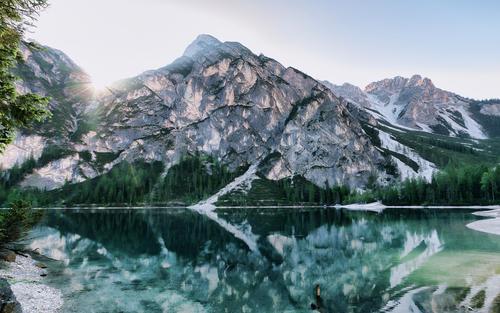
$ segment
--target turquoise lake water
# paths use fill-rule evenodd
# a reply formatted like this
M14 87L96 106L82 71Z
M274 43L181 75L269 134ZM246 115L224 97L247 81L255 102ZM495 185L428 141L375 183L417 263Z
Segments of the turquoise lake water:
M467 229L465 225L478 219L470 210L428 210L388 209L380 213L321 208L303 209L226 209L204 214L186 209L79 209L47 210L42 224L32 232L30 247L58 261L51 263L47 283L61 289L64 295L64 312L311 312L310 304L316 302L313 291L317 284L321 287L322 312L466 312L468 306L475 305L485 312L493 312L495 297L500 294L500 237Z

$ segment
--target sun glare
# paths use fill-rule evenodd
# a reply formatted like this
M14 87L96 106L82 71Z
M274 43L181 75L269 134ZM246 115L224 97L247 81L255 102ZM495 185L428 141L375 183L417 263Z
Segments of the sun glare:
M91 83L92 87L95 92L100 92L104 91L110 86L112 82L111 80L101 79L94 77L92 77Z

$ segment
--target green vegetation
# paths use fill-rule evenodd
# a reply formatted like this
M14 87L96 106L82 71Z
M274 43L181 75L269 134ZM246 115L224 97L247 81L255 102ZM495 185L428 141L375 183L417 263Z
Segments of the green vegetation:
M30 205L28 202L21 200L17 200L11 204L11 209L0 211L0 245L1 247L17 241L23 237L29 229L35 225L39 220L41 216L41 211L36 211L32 210Z
M380 126L382 130L392 135L401 144L411 148L423 158L435 164L440 168L444 168L449 165L476 164L483 163L491 165L497 164L500 160L500 142L494 139L488 140L481 140L479 141L467 138L462 138L450 137L442 135L415 131L406 131L400 132L384 126Z
M17 199L24 199L37 206L64 205L70 206L75 205L89 205L93 204L112 205L130 205L142 203L146 201L146 197L151 191L163 169L162 162L156 162L152 163L138 162L131 164L127 162L122 162L103 175L75 184L66 184L60 189L49 191L44 191L36 189L24 189L15 187L0 189L0 200L4 205Z
M49 114L46 108L48 103L48 99L35 94L27 94L21 95L17 93L15 86L16 77L11 72L14 65L19 58L19 45L27 24L33 20L39 10L43 9L46 5L46 0L8 0L0 2L0 152L12 141L14 133L16 129L30 126L34 121L40 121Z
M484 289L483 289L473 296L471 300L471 307L474 309L479 309L483 307L484 306L486 293Z
M38 206L63 205L67 206L86 205L115 205L120 206L175 203L182 204L190 204L203 199L213 194L243 173L245 169L241 169L233 172L212 157L198 154L184 157L180 162L169 169L165 176L161 177L164 167L162 162L147 163L142 161L131 163L125 161L118 164L105 174L76 184L67 184L60 189L51 191L45 191L34 189L23 189L16 187L12 179L17 183L21 180L26 172L31 172L37 162L33 160L28 161L20 167L3 173L0 188L0 201L4 206L17 199L24 199ZM81 152L82 158L90 158L87 153ZM105 156L115 160L115 156L105 155Z
M129 205L144 202L146 195L150 193L154 185L163 169L161 162L148 163L140 162L133 164L126 162L122 162L116 166L109 172L96 178L74 185L66 185L63 189L63 193L66 194L65 199L65 203L69 205L82 204L106 204L111 203Z
M80 205L106 205L187 204L191 204L208 197L216 192L243 173L244 169L233 172L210 156L195 155L185 157L177 164L171 167L164 177L160 176L164 169L162 162L137 162L133 163L121 162L104 175L76 184L67 184L58 190L50 191L16 188L12 181L20 181L21 173L27 169L32 168L32 161L28 161L20 167L3 174L0 186L0 202L4 205L18 199L24 199L38 206L61 205L71 206ZM262 176L253 182L251 190L244 192L236 191L220 198L218 205L252 205L329 204L365 203L379 200L388 205L456 205L497 204L500 200L500 168L480 164L478 165L456 166L450 165L434 175L430 182L420 179L409 179L395 185L385 186L376 185L374 176L371 180L369 189L365 191L351 190L345 186L331 186L322 189L300 176L274 181L269 180Z
M471 289L470 287L461 287L453 286L451 287L447 287L446 292L447 292L454 296L453 297L456 303L460 303L465 300Z
M247 192L234 192L221 198L217 204L222 205L279 205L302 204L328 204L367 203L379 200L388 205L455 205L498 204L500 197L500 167L489 167L485 165L472 165L456 167L450 165L442 171L435 174L430 182L420 179L409 179L395 185L387 186L380 186L374 183L373 178L369 190L363 191L351 190L345 186L336 186L321 188L298 176L291 179L285 179L278 181L271 181L262 177L254 182L251 189Z
M212 195L237 177L244 173L245 169L240 169L234 172L229 171L229 169L221 164L211 156L198 155L183 158L180 163L171 167L165 177L160 181L154 194L151 199L154 202L158 202L163 203L173 201L180 201L184 203L193 203Z
M301 204L329 204L342 203L348 200L350 192L349 188L342 186L338 186L323 188L319 187L300 176L296 176L292 178L288 178L277 181L271 181L262 176L252 183L252 188L247 192L234 192L221 198L218 203L220 205L278 205Z
M466 165L458 167L454 166L449 166L442 171L434 175L430 182L420 179L408 179L396 186L374 187L372 190L360 193L354 191L350 196L349 202L368 202L379 200L388 205L458 205L487 204L497 204L500 197L500 167L496 167L491 168L485 165Z
M494 299L492 305L490 309L490 313L495 313L500 312L500 292Z
M49 115L47 108L48 99L32 93L20 95L16 90L15 84L16 78L12 73L13 68L20 59L19 46L26 27L34 20L40 10L46 7L46 0L5 0L0 2L0 154L12 140L16 129L29 127L34 122L39 122ZM11 204L11 209L0 212L0 245L4 246L20 239L38 220L39 215L32 211L29 202L18 200ZM6 190L21 180L25 173L32 171L36 164L35 160L31 158L20 167L16 167L9 172L8 176L0 175L0 198L6 197Z

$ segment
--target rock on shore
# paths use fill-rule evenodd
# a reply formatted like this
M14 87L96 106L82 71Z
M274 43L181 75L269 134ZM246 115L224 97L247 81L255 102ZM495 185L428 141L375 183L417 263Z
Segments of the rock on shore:
M0 313L20 313L22 312L20 303L18 302L11 289L9 284L6 279L0 278Z

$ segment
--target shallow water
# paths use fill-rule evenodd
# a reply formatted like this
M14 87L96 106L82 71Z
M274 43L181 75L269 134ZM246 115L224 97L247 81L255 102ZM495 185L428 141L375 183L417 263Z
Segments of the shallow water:
M65 303L63 312L311 312L310 305L314 302L313 291L315 285L319 283L325 312L465 312L466 307L477 303L478 293L484 293L483 312L493 311L492 301L500 292L500 237L470 230L465 225L479 218L467 211L388 209L381 213L319 208L315 209L247 209L220 210L211 214L202 214L186 209L130 209L97 210L85 209L47 210L42 225L32 232L31 247L50 257L62 261L51 265L48 283L63 290Z

